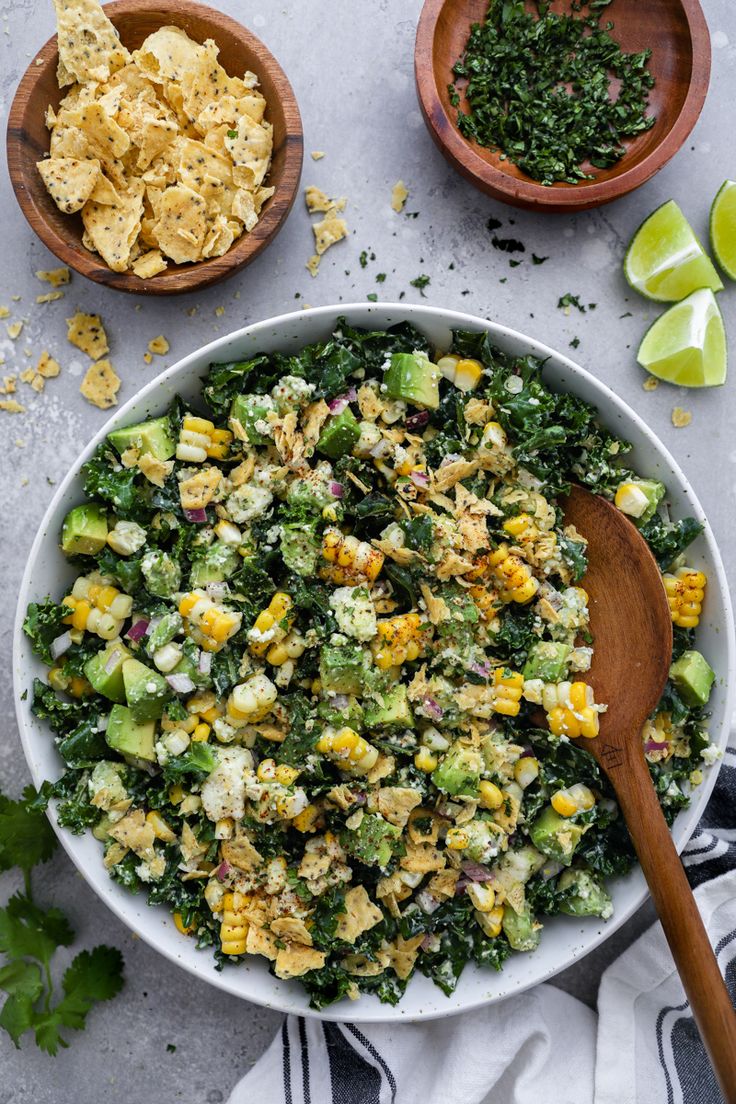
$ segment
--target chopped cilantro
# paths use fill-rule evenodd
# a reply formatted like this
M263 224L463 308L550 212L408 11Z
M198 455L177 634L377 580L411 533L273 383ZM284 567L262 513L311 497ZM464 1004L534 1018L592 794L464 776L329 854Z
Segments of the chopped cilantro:
M379 283L384 283L386 279L386 273L378 273L375 277L375 281Z
M368 294L367 294L366 298L370 301L372 302L376 302L378 298L377 293L373 292Z
M494 235L491 243L494 248L501 251L511 253L525 251L525 245L519 240L511 238L500 238Z
M579 296L573 294L568 292L561 296L558 301L557 306L559 309L563 309L568 315L570 312L570 308L574 306L579 311L582 313L586 313L586 308L580 301Z
M568 343L572 348L577 349L580 344L580 339L576 336Z
M431 282L431 278L425 274L421 274L410 281L410 285L418 289L423 298L424 296L424 290Z
M540 265L546 262L549 258L549 256L538 256L532 252L532 263L535 265Z

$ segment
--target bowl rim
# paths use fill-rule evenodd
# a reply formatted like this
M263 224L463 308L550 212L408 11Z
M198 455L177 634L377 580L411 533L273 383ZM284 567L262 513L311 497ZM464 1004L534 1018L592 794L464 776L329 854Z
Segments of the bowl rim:
M22 628L27 602L35 597L31 592L36 561L43 545L49 540L49 523L85 461L116 424L123 424L132 408L199 362L213 359L233 341L263 333L264 339L308 316L335 322L344 315L354 326L386 325L381 316L393 315L417 324L437 322L452 328L470 328L489 333L496 340L521 341L535 357L552 359L574 379L580 378L600 394L600 403L637 427L680 484L692 510L704 524L703 534L718 582L719 596L722 600L725 637L721 680L724 686L724 723L719 733L711 733L714 743L724 751L729 737L729 722L736 706L736 634L727 578L716 541L701 505L689 481L667 449L639 415L609 387L564 354L508 326L470 314L430 305L393 303L368 304L359 302L334 304L276 315L223 335L188 354L145 385L110 416L89 441L58 486L40 522L30 550L20 586L12 642L13 687L16 718L23 751L36 787L44 780L34 764L32 752L35 739L30 722L30 706L21 699L20 655L27 644ZM269 999L247 993L247 987L230 980L238 973L237 967L220 973L202 968L210 961L205 952L190 963L177 954L174 941L157 937L130 915L137 897L126 893L121 903L110 893L100 891L75 849L78 838L58 826L55 810L49 805L49 817L56 834L72 862L93 891L120 920L159 953L194 976L230 994L271 1009L333 1021L345 1021L347 1011L342 1000L322 1010L307 1008L296 999L295 981ZM409 1013L396 1006L377 1004L347 1017L354 1022L410 1022L444 1018L505 1000L555 976L604 942L638 910L649 895L639 866L635 866L629 875L638 887L628 906L619 905L613 916L598 933L587 936L583 948L571 951L531 979L518 981L512 991L469 998L462 1004ZM690 806L679 814L675 822L676 847L680 853L692 835L707 804L723 759L711 765ZM115 887L109 877L102 885Z
M58 57L57 34L53 34L34 55L16 87L10 108L6 132L6 156L13 193L30 228L56 257L81 275L113 290L146 295L168 295L193 293L226 279L255 259L270 243L284 224L297 197L303 163L303 126L296 97L285 71L267 46L249 29L230 16L196 0L112 0L102 8L114 25L117 16L160 10L162 14L170 14L172 23L188 15L212 24L211 36L216 39L217 28L225 28L235 37L249 46L278 87L278 101L285 118L284 157L280 183L274 195L267 200L262 214L252 231L243 233L221 257L209 258L187 265L177 265L159 276L144 280L129 270L120 274L109 269L98 255L87 250L71 236L60 234L48 220L39 200L43 187L39 177L37 189L26 185L22 164L25 142L23 124L29 101L38 81L40 62L55 64Z
M705 101L709 85L711 66L711 50L708 26L699 0L679 0L687 21L691 45L692 65L688 89L679 114L670 129L655 148L640 162L616 176L605 181L581 182L573 186L559 183L546 187L528 178L517 179L486 161L479 153L476 144L464 138L445 109L437 90L437 81L433 63L434 40L440 14L445 6L456 0L424 0L417 26L414 56L415 83L422 116L433 140L443 154L462 175L477 187L499 200L516 206L556 213L570 212L608 203L641 186L661 169L678 152L697 122ZM436 120L437 114L449 124L444 130Z

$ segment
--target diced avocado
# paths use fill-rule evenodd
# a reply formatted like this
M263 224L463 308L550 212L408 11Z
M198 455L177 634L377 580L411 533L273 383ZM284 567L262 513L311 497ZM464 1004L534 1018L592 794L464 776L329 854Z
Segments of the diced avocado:
M176 449L176 442L172 434L169 420L166 416L140 423L112 431L108 436L108 440L121 455L129 446L136 446L142 454L151 454L156 460L165 461L174 456Z
M656 510L666 491L665 485L659 481L633 478L624 481L618 486L615 496L615 504L619 510L640 524L650 520Z
M236 548L221 541L216 541L206 549L204 556L196 560L192 565L190 576L190 588L204 587L207 583L220 583L231 577L237 570L241 564L242 560Z
M351 453L360 435L360 429L357 421L349 407L339 414L328 419L321 433L317 443L317 451L334 460Z
M435 786L443 792L453 795L477 796L482 764L481 754L477 749L456 741L445 754L431 777Z
M331 726L347 726L358 732L362 730L364 723L364 711L359 701L351 695L347 700L347 705L339 708L332 704L331 699L320 702L317 708L318 716Z
M570 646L562 643L547 641L540 641L531 647L523 672L524 679L540 679L546 682L552 682L556 683L567 678L568 672L568 658L572 650Z
M329 485L333 482L331 465L327 461L322 461L312 471L303 478L295 479L290 483L287 493L287 504L294 506L299 506L315 514L320 514L324 507L335 503L336 499Z
M183 620L177 611L169 611L162 615L146 637L145 645L147 653L151 656L160 648L169 643L183 630Z
M368 729L376 727L413 727L414 720L407 692L407 687L403 684L398 684L385 691L382 697L383 705L373 701L365 701L365 723Z
M357 828L341 833L340 842L348 853L367 865L375 865L382 869L387 867L401 834L401 829L386 820L378 814L365 814Z
M242 426L251 444L262 445L268 442L268 437L256 430L256 422L265 421L268 413L273 409L273 402L270 396L249 394L236 395L230 408L230 418L237 420Z
M154 742L155 722L151 720L147 721L136 721L131 710L123 705L116 704L112 707L105 735L108 745L126 757L147 762L155 762Z
M124 703L126 699L123 681L122 666L125 660L130 658L131 654L127 647L121 642L117 641L93 656L84 664L84 675L96 691L114 702Z
M371 667L370 654L366 649L352 645L324 645L321 650L319 665L320 679L323 689L334 693L351 694L357 695L361 694L369 671Z
M565 894L560 904L560 911L571 916L599 916L607 920L613 913L612 900L603 886L586 869L567 869L561 874L557 883L557 889Z
M439 381L441 373L435 364L431 362L425 353L418 351L412 353L392 353L390 365L384 378L388 398L403 400L419 406L435 409L439 408Z
M97 504L87 503L73 508L66 516L62 525L61 540L62 550L68 554L96 555L105 545L108 532L107 518L105 509Z
M503 930L510 945L516 951L526 952L535 950L540 940L541 925L537 925L529 907L526 903L521 912L517 912L508 905L504 905L502 924Z
M166 552L160 549L152 549L144 554L141 560L141 569L148 592L158 597L169 597L181 587L181 565Z
M701 706L707 703L715 677L715 673L701 653L695 650L685 651L671 666L669 676L686 704L692 706Z
M573 855L583 835L584 826L561 816L549 805L543 811L531 825L529 833L535 847L544 854L568 867L572 861Z
M141 722L157 719L161 717L165 703L170 694L169 686L162 675L134 658L123 661L122 670L126 701L134 720Z
M170 673L174 675L180 674L185 675L200 689L210 686L212 682L209 674L203 674L198 668L198 650L192 640L185 640L178 645L184 649L182 657Z
M288 569L300 575L307 576L314 576L320 556L320 540L317 534L317 523L316 518L314 522L295 522L282 525L280 539L281 554L285 564Z

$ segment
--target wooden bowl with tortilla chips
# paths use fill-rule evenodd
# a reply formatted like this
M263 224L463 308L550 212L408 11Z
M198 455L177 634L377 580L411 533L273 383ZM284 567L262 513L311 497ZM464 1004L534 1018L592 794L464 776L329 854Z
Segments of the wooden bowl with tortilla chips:
M191 292L223 280L253 260L279 232L295 200L303 157L302 121L291 86L275 58L255 36L232 19L193 0L115 0L102 9L119 34L120 47L110 40L110 26L93 0L56 0L65 66L59 71L58 35L49 40L32 61L18 87L9 116L7 146L10 177L23 214L46 246L65 264L94 281L128 293L164 295ZM247 113L230 121L221 104L231 96L240 105L265 98L264 128L272 133L271 157L265 177L252 152L263 132ZM144 80L128 59L147 40L154 43L143 56ZM174 133L176 156L161 152L167 126ZM110 155L103 143L128 140L128 150ZM77 106L75 77L87 80ZM156 35L163 28L180 28L192 42L175 30ZM63 99L60 124L53 126ZM76 150L78 138L87 153Z

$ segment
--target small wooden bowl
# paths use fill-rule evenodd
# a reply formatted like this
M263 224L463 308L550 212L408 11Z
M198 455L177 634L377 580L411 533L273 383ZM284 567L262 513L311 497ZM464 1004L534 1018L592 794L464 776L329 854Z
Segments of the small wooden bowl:
M606 170L593 169L596 179L572 185L562 182L546 187L534 181L497 152L480 147L463 137L456 125L457 109L450 104L448 86L453 78L452 67L464 51L471 23L484 21L488 0L426 0L419 20L415 51L415 75L421 109L432 138L450 163L475 186L492 197L518 207L553 212L570 212L605 204L637 188L664 166L677 152L693 128L704 103L710 77L710 41L706 22L697 0L618 0L603 12L603 21L610 17L614 23L613 34L627 53L652 47L650 67L656 83L650 94L649 111L657 117L653 128L625 143L628 151L617 164ZM553 10L570 10L569 0L554 0ZM467 103L461 98L461 107L468 111Z
M64 93L58 87L56 73L58 57L56 36L50 39L35 57L20 82L10 112L7 136L9 173L20 207L33 230L62 262L88 278L118 290L141 294L167 295L194 291L225 279L252 261L278 233L292 206L297 193L303 157L303 136L299 110L291 87L280 65L260 40L234 20L193 0L115 0L104 8L128 49L137 49L148 35L165 24L181 27L198 43L212 37L220 49L219 60L229 75L240 76L248 69L256 74L267 102L266 119L272 123L274 144L271 167L265 183L275 186L275 194L266 202L254 230L243 234L223 256L189 264L170 264L165 272L144 281L131 272L119 273L110 270L99 256L82 246L82 216L62 214L48 194L35 165L49 150L49 135L44 120L47 105L57 107Z

